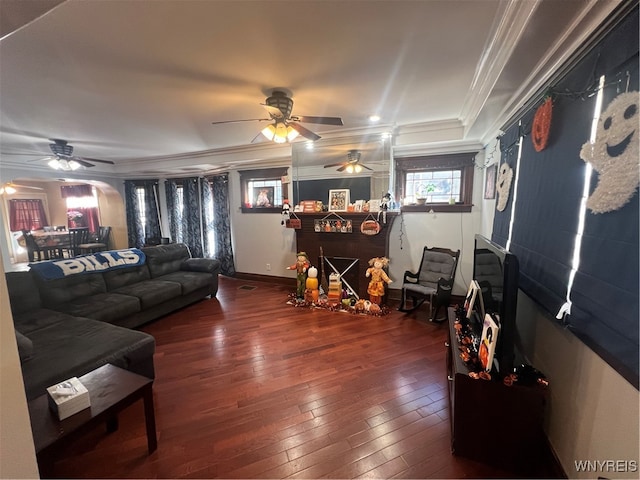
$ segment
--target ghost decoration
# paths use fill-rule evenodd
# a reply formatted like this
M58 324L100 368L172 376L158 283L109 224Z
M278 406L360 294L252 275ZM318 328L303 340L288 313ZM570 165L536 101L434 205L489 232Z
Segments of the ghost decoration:
M638 131L640 127L638 111L640 95L637 91L622 93L612 101L601 115L598 121L594 143L587 142L581 147L580 156L585 162L589 163L598 174L598 184L587 201L587 207L594 213L604 213L617 210L629 202L640 184L639 157L639 144Z
M498 195L497 207L496 207L498 211L504 211L507 205L509 198L509 194L511 185L513 178L513 170L507 163L503 163L500 167L499 173L496 186L497 195Z

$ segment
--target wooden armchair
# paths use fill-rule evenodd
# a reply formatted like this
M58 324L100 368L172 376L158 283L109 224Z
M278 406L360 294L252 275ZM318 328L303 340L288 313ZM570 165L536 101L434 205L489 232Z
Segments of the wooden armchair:
M429 321L436 321L437 314L441 307L447 307L450 301L460 250L454 251L449 249L435 247L429 248L424 246L421 262L417 272L406 271L403 278L400 311L408 313L418 308L428 299L429 303ZM407 298L411 298L411 307L407 306Z

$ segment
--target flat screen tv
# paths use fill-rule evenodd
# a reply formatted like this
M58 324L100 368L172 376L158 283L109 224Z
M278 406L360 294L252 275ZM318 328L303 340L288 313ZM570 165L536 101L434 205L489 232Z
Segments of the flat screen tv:
M500 334L495 348L494 361L494 367L501 378L513 372L515 351L514 345L516 341L517 334L516 317L518 290L519 266L517 257L499 245L481 235L477 234L475 240L473 271L473 279L480 287L485 313L496 315L499 321ZM483 317L477 319L482 326Z

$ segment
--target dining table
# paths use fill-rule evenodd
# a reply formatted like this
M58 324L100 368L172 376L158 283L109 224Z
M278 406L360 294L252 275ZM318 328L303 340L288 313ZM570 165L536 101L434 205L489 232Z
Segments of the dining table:
M31 233L38 247L42 249L65 249L70 247L70 237L68 231L42 231L38 230Z

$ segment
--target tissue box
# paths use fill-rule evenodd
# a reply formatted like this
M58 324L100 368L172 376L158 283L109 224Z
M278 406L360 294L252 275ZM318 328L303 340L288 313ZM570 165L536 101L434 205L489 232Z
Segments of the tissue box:
M81 383L77 377L73 378L47 388L49 401L49 405L54 412L58 415L59 420L63 420L85 409L90 407L90 400L89 393L85 386Z

